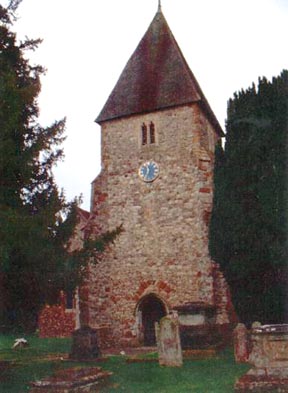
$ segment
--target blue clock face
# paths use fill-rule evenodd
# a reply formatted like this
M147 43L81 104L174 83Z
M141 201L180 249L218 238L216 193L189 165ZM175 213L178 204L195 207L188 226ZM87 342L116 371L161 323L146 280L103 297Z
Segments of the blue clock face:
M159 168L158 164L153 161L148 161L141 165L140 169L139 170L139 175L142 180L146 182L151 182L155 180L159 174Z

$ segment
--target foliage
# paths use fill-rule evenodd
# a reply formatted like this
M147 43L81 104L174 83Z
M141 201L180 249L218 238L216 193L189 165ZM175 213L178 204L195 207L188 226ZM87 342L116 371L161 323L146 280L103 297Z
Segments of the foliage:
M76 221L76 210L77 200L71 203L66 202L63 192L59 192L52 173L52 168L63 156L63 151L60 146L64 139L65 119L57 121L49 127L43 128L36 122L39 112L37 98L40 91L40 77L44 70L41 66L31 66L25 56L26 50L35 50L41 41L28 39L24 42L18 43L15 35L10 29L14 19L13 14L20 1L11 1L7 9L0 5L0 131L0 218L1 222L0 233L0 270L2 281L2 296L4 316L10 317L10 321L17 324L29 321L33 326L40 305L46 297L51 296L60 285L61 277L57 276L62 267L61 261L65 259L66 251L64 247L73 232Z
M210 227L210 254L221 266L230 285L236 310L243 321L248 322L259 320L264 323L283 323L288 316L284 310L287 303L287 270L288 244L287 240L288 216L288 71L284 71L270 82L265 78L259 79L258 86L253 85L245 91L235 93L234 98L229 100L225 151L219 145L216 150L214 204Z
M91 236L86 239L84 239L82 248L73 252L69 252L65 262L65 268L63 276L62 284L62 288L64 288L68 291L74 291L76 287L82 284L85 279L88 265L96 265L101 261L101 257L106 248L113 244L117 237L121 234L123 230L123 226L121 225L112 230L106 232L96 237Z
M39 309L44 302L56 302L60 289L72 289L79 284L89 259L84 260L84 254L103 251L105 245L112 241L119 230L112 231L93 241L87 241L85 249L77 258L77 253L69 254L67 245L73 234L77 220L77 209L80 199L75 198L73 202L67 202L63 191L59 191L53 175L53 168L64 157L61 145L64 140L65 120L55 121L51 126L44 128L38 122L39 109L37 99L41 88L40 77L46 71L40 65L31 65L25 56L28 50L36 50L41 41L28 39L23 42L18 43L16 36L11 30L15 19L14 14L21 0L12 0L6 9L0 4L0 223L0 287L1 291L0 302L0 314L1 323L17 329L31 330L35 328Z
M160 367L157 361L153 362L127 363L125 356L109 356L101 363L100 367L113 372L110 386L100 391L104 393L112 392L139 393L149 392L162 393L195 392L231 393L236 379L245 373L251 366L235 364L232 351L227 349L217 357L203 360L184 360L184 367L178 368ZM0 360L7 359L14 359L16 367L12 368L9 377L0 384L6 393L15 393L27 391L27 385L30 381L42 378L62 368L67 368L81 366L79 363L57 360L52 361L50 354L54 357L58 354L58 358L70 352L70 339L41 339L28 337L29 347L18 351L10 350L14 340L12 337L6 338L0 335ZM88 367L95 366L99 367L99 363L89 363ZM87 364L81 365L87 368Z

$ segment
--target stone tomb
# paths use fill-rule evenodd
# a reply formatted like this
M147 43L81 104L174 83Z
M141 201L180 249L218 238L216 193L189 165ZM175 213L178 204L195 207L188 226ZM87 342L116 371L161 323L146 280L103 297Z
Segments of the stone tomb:
M183 363L182 352L180 341L179 328L179 323L177 317L173 315L169 315L161 319L160 322L155 324L157 344L158 349L159 363L161 366L176 367L181 367Z
M107 378L113 373L105 371L98 367L90 367L88 368L77 368L62 370L58 372L53 376L42 380L30 383L31 390L29 391L32 393L94 393L101 393L103 389L107 382Z
M253 368L250 370L235 383L235 392L240 393L247 393L251 392L256 393L261 393L276 392L281 393L288 392L288 325L263 325L265 326L253 327L251 332L252 350L248 361L253 364Z
M203 349L211 347L219 341L217 334L217 329L215 329L216 311L214 306L201 302L192 302L173 308L178 313L181 343L182 349Z

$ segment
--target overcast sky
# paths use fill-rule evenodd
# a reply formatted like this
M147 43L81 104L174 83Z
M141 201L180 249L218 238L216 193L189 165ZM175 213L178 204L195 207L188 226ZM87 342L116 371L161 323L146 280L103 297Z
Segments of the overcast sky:
M157 10L159 0L23 0L17 12L19 18L14 28L20 38L42 38L43 42L37 51L29 55L32 64L36 63L47 67L47 73L42 78L42 91L38 99L41 112L39 120L43 127L55 121L67 116L65 151L65 160L55 171L56 178L60 187L65 189L68 200L82 193L84 197L83 208L90 210L90 183L97 175L101 169L100 136L100 128L94 121L106 101L126 63L146 31ZM227 101L235 91L248 87L261 76L271 77L279 74L281 70L288 67L288 0L162 0L162 10L181 49L220 123L224 129ZM1 3L7 5L7 0Z

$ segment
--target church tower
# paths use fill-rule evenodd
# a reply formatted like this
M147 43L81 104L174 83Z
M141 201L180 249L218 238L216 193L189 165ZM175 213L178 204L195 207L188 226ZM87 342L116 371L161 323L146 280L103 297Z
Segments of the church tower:
M101 125L102 149L102 171L92 184L91 210L94 233L112 230L122 224L124 230L96 266L91 265L86 287L82 288L81 309L82 323L98 329L101 345L153 345L155 341L154 323L173 310L189 305L193 323L197 324L208 309L215 328L229 325L229 292L221 273L208 254L208 224L212 205L214 149L223 132L196 79L188 66L159 6L158 11L144 36L125 67L116 85L96 121Z

